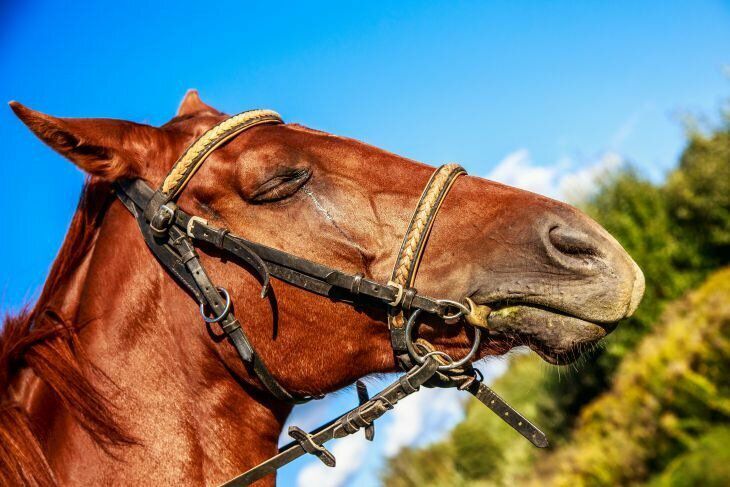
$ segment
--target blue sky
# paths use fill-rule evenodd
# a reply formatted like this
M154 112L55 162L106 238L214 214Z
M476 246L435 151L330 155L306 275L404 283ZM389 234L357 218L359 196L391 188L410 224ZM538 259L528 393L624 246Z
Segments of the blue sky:
M730 92L726 71L730 61L730 5L720 2L409 2L259 2L210 2L202 6L193 2L48 2L27 0L15 6L0 1L0 100L16 100L54 115L115 117L159 125L170 118L186 89L198 88L204 100L230 113L256 107L275 108L285 119L362 140L431 164L458 160L471 172L566 199L588 191L596 178L628 159L652 178L660 178L675 162L683 143L682 117L688 113L712 115ZM3 308L13 308L36 296L68 226L83 179L78 171L33 138L7 108L0 108L0 133L5 149L0 167L0 197L5 229L1 239L0 300ZM416 404L398 421L385 420L375 447L359 467L337 475L316 478L325 483L371 485L376 467L396 437L404 438L430 421L441 422L440 430L458 418L458 399L443 398L445 414L427 414ZM296 412L304 422L345 406L345 396ZM309 477L301 473L312 460L305 459L282 474L284 486ZM342 454L356 458L362 450L356 444Z

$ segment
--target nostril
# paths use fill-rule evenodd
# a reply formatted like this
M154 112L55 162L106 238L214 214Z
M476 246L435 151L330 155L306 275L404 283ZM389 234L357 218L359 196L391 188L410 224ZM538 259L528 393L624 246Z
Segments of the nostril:
M579 231L563 226L554 226L549 231L549 241L557 250L566 255L577 257L586 256L590 257L599 255L599 252L591 237Z

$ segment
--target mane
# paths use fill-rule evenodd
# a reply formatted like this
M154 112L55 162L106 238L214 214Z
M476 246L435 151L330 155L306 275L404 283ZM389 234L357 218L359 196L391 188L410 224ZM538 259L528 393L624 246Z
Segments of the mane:
M84 185L78 207L63 244L54 262L40 296L34 307L27 306L17 315L5 317L0 332L0 485L53 485L57 483L53 472L46 459L40 439L26 411L13 397L11 391L13 383L21 371L28 368L51 389L59 401L93 440L109 453L111 447L135 443L115 419L112 406L90 380L90 376L106 378L85 356L77 334L83 323L73 323L52 306L66 282L92 248L101 223L112 198L110 184L92 179Z

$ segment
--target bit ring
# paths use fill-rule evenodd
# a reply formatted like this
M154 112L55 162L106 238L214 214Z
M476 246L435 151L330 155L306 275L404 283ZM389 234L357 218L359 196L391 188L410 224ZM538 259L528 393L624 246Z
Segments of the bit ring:
M466 356L457 361L453 361L449 355L444 352L437 353L450 359L450 363L438 366L437 371L447 371L461 366L467 364L476 353L480 344L481 336L481 329L474 327L474 342L470 350ZM410 356L419 364L423 364L425 360L425 356L419 355L415 348L412 338L412 332L421 310L416 308L411 314L406 322L405 331L405 338L406 346Z
M211 318L207 317L205 311L205 304L203 303L200 304L200 313L203 319L207 323L216 323L221 321L228 313L230 309L231 304L231 300L230 296L228 292L225 288L221 287L216 287L216 289L224 295L225 299L225 305L223 310L218 316Z

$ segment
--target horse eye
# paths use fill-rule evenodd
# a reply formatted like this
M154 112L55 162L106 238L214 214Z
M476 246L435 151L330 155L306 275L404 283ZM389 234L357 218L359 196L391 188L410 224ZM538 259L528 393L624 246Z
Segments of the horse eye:
M312 173L306 169L296 169L273 177L262 184L255 190L250 199L250 201L257 203L264 203L278 201L286 198L292 195L306 183Z

